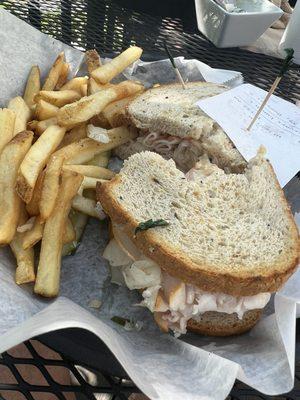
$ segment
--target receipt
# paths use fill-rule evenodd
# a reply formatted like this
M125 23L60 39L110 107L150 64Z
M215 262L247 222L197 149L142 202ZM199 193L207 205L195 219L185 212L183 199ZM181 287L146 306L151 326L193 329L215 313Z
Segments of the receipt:
M277 175L279 182L282 187L288 183L300 169L300 109L295 105L276 96L272 95L269 101L250 131L246 130L265 97L267 92L250 84L243 84L219 95L198 101L197 105L221 126L243 156L247 161L255 156L260 145L262 145L266 148L267 152L266 156L270 161Z

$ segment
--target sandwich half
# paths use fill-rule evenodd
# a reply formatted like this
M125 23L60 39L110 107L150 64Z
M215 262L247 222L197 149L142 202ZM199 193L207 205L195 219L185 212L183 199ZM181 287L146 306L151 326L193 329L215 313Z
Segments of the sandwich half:
M192 82L186 84L186 90L179 84L164 85L150 89L140 95L130 102L126 111L126 118L129 125L137 129L139 136L130 142L117 148L115 152L120 158L125 159L138 152L149 150L160 154L167 159L173 158L180 169L186 172L194 166L200 156L205 153L219 167L232 172L240 172L246 165L245 161L226 134L218 125L195 104L198 100L219 94L226 90L226 86L203 82Z
M142 294L142 302L154 315L155 320L164 331L173 330L177 336L189 329L202 334L224 336L242 333L253 327L258 320L272 293L279 289L296 269L299 255L299 235L290 209L270 164L260 153L250 161L242 173L228 173L210 162L204 155L186 175L178 169L173 160L166 160L154 152L140 152L126 160L120 173L110 181L97 184L97 199L111 219L114 237L104 252L104 257L108 259L114 271L119 274L129 289L139 289Z

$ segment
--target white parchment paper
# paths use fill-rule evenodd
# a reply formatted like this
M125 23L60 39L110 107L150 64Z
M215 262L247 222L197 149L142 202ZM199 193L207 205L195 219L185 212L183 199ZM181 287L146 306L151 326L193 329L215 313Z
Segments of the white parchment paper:
M0 352L36 335L68 327L78 327L91 331L105 342L140 389L153 400L224 400L237 378L266 394L274 395L289 391L294 385L295 321L297 312L300 316L300 273L296 273L275 299L275 314L271 305L258 325L250 332L242 336L230 338L207 338L192 334L176 339L169 335L160 333L148 311L133 305L139 301L139 295L110 283L107 263L101 256L107 241L107 226L105 222L91 221L88 225L81 245L75 255L64 258L62 268L61 297L53 301L45 300L34 296L30 285L19 287L14 284L15 262L8 248L0 250L0 285L1 289L0 312ZM14 94L21 93L30 65L30 59L26 60L26 68L22 68L23 46L31 50L31 60L39 64L44 74L59 51L67 47L44 36L0 9L0 73L2 85L1 99L4 103ZM240 75L230 71L219 71L194 61L181 60L180 68L184 70L187 78L194 80L209 74L209 80L219 82L241 79ZM124 74L148 83L159 78L156 71L160 70L162 80L171 75L167 61L151 64L138 64ZM143 330L127 332L109 319L115 315L144 321ZM300 182L295 178L285 189L294 213L300 213ZM9 73L9 63L3 61L11 39L15 45L14 52L9 55L18 67L14 67L17 78L11 76L12 84L5 83L2 77ZM74 71L79 67L82 56L78 51L68 48L71 64ZM102 307L96 310L89 307L90 300L102 300ZM20 42L15 33L7 35L11 23L19 28ZM3 47L3 37L7 41ZM194 72L189 75L189 68Z

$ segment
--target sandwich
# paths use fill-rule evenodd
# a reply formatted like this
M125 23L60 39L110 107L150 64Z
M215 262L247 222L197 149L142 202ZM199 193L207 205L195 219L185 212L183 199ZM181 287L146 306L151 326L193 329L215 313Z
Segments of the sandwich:
M108 260L115 275L131 290L139 290L141 294L141 304L151 311L156 322L163 331L173 331L176 337L190 330L200 334L218 336L228 336L246 332L257 323L272 293L280 289L297 267L299 252L299 234L289 207L272 168L261 151L239 173L229 172L212 163L207 156L203 155L190 171L184 173L177 168L174 160L167 160L158 154L148 151L135 154L125 161L122 169L111 181L97 183L97 199L111 220L113 236L104 252L104 257Z
M138 132L138 137L130 142L120 146L115 151L116 155L125 160L131 155L143 151L154 151L168 159L172 158L180 169L185 172L192 168L201 155L207 154L211 161L223 169L233 172L240 172L246 165L245 161L221 127L198 107L195 103L202 98L213 96L227 90L226 86L203 82L192 82L186 84L186 90L179 84L164 85L150 89L138 96L127 105L125 118L127 123Z

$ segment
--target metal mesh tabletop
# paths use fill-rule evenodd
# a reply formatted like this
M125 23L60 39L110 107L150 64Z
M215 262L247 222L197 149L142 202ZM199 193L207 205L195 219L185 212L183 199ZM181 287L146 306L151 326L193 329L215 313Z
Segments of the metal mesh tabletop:
M75 0L71 1L49 0L22 0L17 2L13 0L0 0L0 3L13 13L42 31L66 43L83 50L95 47L102 54L108 55L117 52L135 43L144 49L144 59L166 58L163 43L165 39L175 55L180 55L190 58L196 58L207 63L212 67L238 70L242 72L246 81L255 84L264 89L268 89L273 81L280 67L281 61L275 58L238 49L217 49L197 31L193 1L164 0L165 5L153 0L148 10L144 11L147 6L142 2L131 0ZM277 93L281 96L291 101L300 100L300 72L298 66L294 66L284 78Z
M0 4L17 16L44 32L60 40L81 50L96 48L101 55L109 56L119 52L132 44L136 44L144 48L144 60L153 60L166 57L162 42L167 42L174 55L180 55L189 58L196 58L216 68L233 69L242 72L245 80L267 90L276 76L281 64L280 60L239 49L217 49L197 31L193 0L168 0L147 2L139 0L75 0L71 1L61 0L0 0ZM108 372L106 366L100 365L96 369L100 378L96 387L89 385L74 365L87 365L78 352L78 346L73 345L77 350L72 356L64 354L68 338L62 339L52 334L40 339L51 344L62 353L58 358L50 360L43 358L36 352L33 344L28 341L25 345L31 357L21 359L10 353L4 353L0 359L0 379L1 377L1 367L9 368L15 381L5 384L0 383L0 394L5 398L9 392L16 391L22 394L21 398L34 399L37 392L53 394L53 399L66 399L70 393L76 393L78 398L95 399L95 393L110 393L110 399L127 399L130 394L138 391L131 382L124 378L122 371ZM300 100L300 72L298 66L294 66L285 76L276 94L291 101ZM38 386L23 379L18 369L18 365L36 366L45 378L46 385ZM52 379L48 366L66 368L75 376L74 385L66 387ZM233 389L230 398L248 400L275 398L262 395L238 383ZM294 391L280 399L300 400L300 352L298 339L296 371L296 385ZM102 345L91 338L86 339L81 335L82 341L86 340L93 346L98 346L98 354L106 355ZM70 337L80 336L75 330L69 332ZM95 368L95 363L88 363L90 367ZM112 358L110 353L107 358Z

